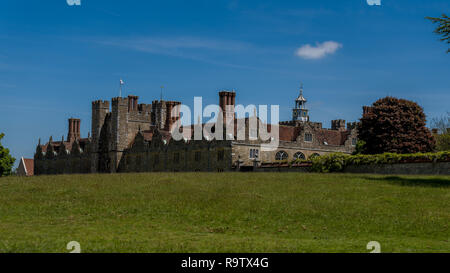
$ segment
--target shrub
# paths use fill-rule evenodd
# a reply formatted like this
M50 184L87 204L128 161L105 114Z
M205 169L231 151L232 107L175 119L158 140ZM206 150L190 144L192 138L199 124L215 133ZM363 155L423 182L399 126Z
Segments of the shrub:
M384 164L406 163L421 162L446 162L450 161L450 152L439 152L437 153L427 153L405 154L388 153L372 155L350 155L339 153L328 154L317 158L312 159L312 166L311 170L315 172L340 172L344 170L346 166L357 165Z
M12 168L14 164L15 160L10 154L10 150L2 146L1 141L0 144L0 177L5 176L11 175L12 172ZM0 135L0 140L5 136L2 132Z
M312 165L311 170L315 172L338 172L343 171L346 165L349 155L341 153L335 153L327 155L313 158L312 159Z

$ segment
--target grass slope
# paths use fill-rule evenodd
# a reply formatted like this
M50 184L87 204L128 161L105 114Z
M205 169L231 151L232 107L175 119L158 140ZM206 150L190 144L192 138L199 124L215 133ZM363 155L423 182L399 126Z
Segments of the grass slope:
M151 173L139 174L49 176L26 178L12 177L0 179L0 252L68 252L65 247L69 241L80 241L82 252L370 252L365 248L369 241L380 241L382 252L450 252L449 230L450 214L450 177L385 176L336 174L260 173Z

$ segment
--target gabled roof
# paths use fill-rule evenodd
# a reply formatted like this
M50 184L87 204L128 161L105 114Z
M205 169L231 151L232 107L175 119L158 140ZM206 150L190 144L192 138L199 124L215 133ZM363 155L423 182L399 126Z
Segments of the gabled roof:
M25 173L26 171L26 176L33 176L34 174L34 159L26 159L22 157L21 160L24 167Z
M66 149L70 151L74 142L73 141L71 142L63 141L65 142L57 141L52 141L51 143L55 149L55 151L59 151L59 148L63 142L66 147ZM88 138L82 138L77 140L79 141L79 142L82 146L89 142L91 140ZM47 150L49 143L45 143L47 144L41 145L42 151L43 152L47 152Z
M337 146L344 145L348 137L351 133L350 131L341 131L326 129L322 129L316 131L318 141L322 144L329 145Z

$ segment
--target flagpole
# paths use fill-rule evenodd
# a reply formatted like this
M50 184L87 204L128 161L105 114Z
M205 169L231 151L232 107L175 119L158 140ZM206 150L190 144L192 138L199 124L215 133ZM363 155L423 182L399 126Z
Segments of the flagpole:
M119 92L120 97L122 97L122 87L124 83L125 82L121 79L120 78L119 85L120 85Z

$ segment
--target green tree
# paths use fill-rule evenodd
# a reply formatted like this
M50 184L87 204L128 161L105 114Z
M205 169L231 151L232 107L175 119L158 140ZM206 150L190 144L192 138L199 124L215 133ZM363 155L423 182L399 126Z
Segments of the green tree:
M432 118L431 123L432 128L437 130L438 131L434 133L434 136L436 140L436 150L441 151L450 151L450 112L447 112L447 114L440 117Z
M365 141L361 140L358 140L356 145L355 150L353 153L353 155L365 154L365 145L366 145Z
M417 103L407 100L391 97L387 97L377 101L370 107L366 108L358 126L359 141L360 140L365 142L363 152L366 154L380 154L386 152L404 154L408 153L429 152L434 151L435 141L430 131L426 126L426 118L422 108Z
M435 30L434 32L439 35L442 36L441 41L446 42L450 44L450 18L445 14L443 14L442 17L438 18L432 17L426 17L434 23L438 24L438 26ZM447 52L448 54L450 51L450 47Z
M1 141L0 144L0 177L5 176L11 175L12 171L13 163L14 165L15 159L9 153L9 149L6 148L2 146ZM5 136L2 132L0 135L0 140Z

